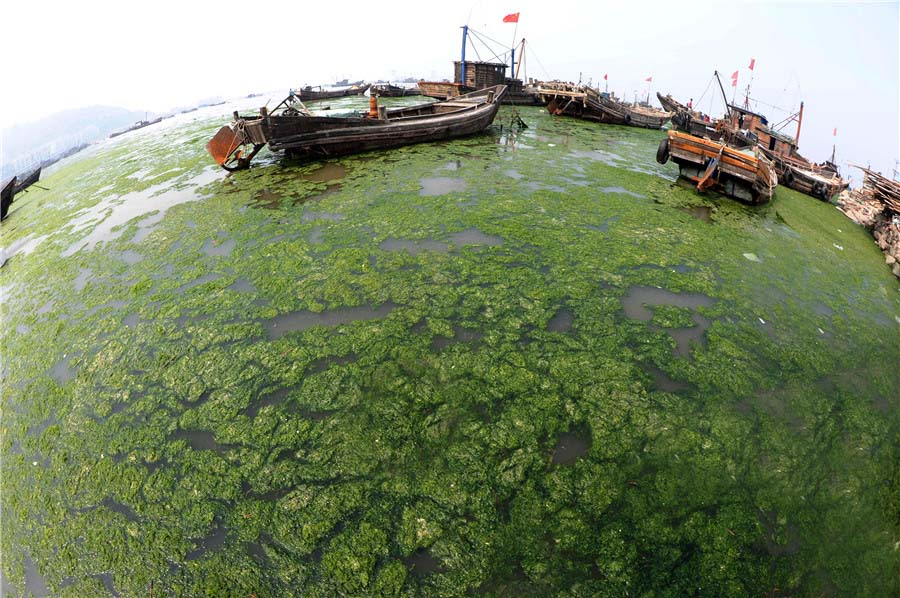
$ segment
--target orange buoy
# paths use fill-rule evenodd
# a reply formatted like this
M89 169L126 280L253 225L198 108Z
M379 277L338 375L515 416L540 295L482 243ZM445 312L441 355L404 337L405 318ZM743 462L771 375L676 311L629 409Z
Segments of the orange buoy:
M369 118L378 118L378 108L377 97L375 94L371 94L369 100Z

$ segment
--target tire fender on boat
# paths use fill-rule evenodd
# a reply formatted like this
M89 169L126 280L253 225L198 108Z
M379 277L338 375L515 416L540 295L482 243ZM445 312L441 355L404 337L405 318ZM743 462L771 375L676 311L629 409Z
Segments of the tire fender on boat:
M657 150L656 157L657 162L661 164L665 164L668 160L670 156L669 147L669 141L667 136L661 140Z

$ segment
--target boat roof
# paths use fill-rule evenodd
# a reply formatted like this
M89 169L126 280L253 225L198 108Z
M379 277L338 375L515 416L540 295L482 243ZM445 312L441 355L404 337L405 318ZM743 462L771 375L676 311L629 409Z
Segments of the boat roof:
M764 124L768 124L768 119L763 115L759 113L731 104L728 105L732 110L740 112L744 114L747 114L759 117Z
M477 61L467 60L464 62L468 65L486 65L490 66L507 68L510 66L505 63L495 63L483 61ZM454 64L458 64L463 61L454 61Z

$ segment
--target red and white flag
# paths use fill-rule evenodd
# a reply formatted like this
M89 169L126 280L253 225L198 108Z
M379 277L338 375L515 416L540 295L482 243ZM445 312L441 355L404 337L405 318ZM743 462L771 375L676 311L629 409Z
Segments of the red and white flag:
M736 70L731 76L731 77L733 80L737 80L739 74L739 70Z
M651 76L647 78L644 80L647 82L652 82L652 76Z
M752 71L754 69L755 63L755 58L751 58L751 60L748 68Z
M517 23L519 18L520 13L516 12L518 13L512 13L507 15L503 18L503 22L506 23Z

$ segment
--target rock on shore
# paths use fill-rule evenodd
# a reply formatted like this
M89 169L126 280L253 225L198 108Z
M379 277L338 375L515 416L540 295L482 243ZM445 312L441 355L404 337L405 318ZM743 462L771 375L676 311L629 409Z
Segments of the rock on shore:
M894 275L900 278L900 215L894 213L872 195L860 190L846 190L840 194L837 204L839 209L852 220L871 231L875 241L884 254L887 265L891 268Z

